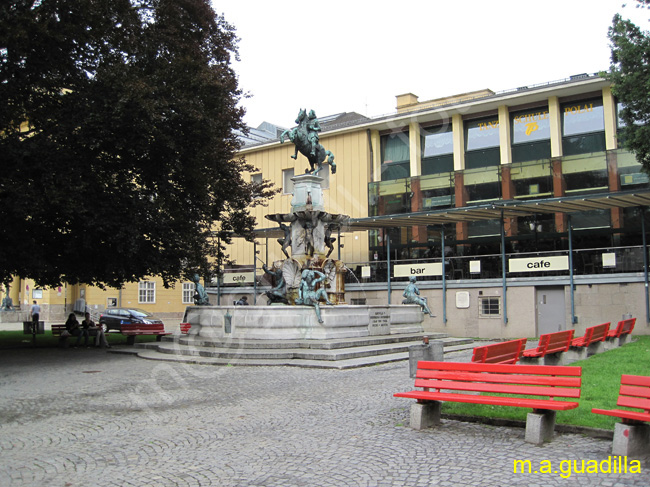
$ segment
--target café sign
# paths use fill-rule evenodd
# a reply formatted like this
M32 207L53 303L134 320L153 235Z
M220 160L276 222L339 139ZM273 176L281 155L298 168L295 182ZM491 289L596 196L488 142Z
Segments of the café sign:
M520 258L514 259L509 259L509 272L532 272L555 271L569 270L569 261L568 256L548 256L546 257Z
M226 284L252 283L254 280L254 272L230 272L223 274L223 283Z

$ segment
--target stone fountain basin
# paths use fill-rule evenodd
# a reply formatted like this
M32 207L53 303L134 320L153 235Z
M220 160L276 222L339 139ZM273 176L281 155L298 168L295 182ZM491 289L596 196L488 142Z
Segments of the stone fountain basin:
M216 338L282 340L348 338L360 337L398 333L421 333L424 316L418 305L386 305L366 306L352 305L320 306L323 323L318 323L314 308L309 306L271 305L273 306L191 306L187 307L184 320L192 325L190 334L205 338Z

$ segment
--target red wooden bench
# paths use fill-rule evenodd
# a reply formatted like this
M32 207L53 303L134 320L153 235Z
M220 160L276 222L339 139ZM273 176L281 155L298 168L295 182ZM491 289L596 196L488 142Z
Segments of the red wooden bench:
M586 329L584 336L573 339L571 345L573 347L587 347L593 343L601 342L604 341L607 336L609 330L610 322L602 324L593 326Z
M532 408L533 412L528 414L526 426L526 442L540 444L551 439L553 435L556 411L578 408L578 402L557 399L562 398L576 399L580 397L581 377L581 367L530 365L514 365L467 363L419 361L414 387L422 389L409 392L397 393L393 396L417 399L411 408L411 428L420 429L440 423L440 403L445 401ZM515 397L496 396L491 394L507 394ZM533 398L526 396L542 396Z
M615 425L613 449L613 454L625 456L646 452L650 452L650 425L644 423L650 422L650 377L644 376L622 375L617 406L640 409L641 411L618 409L608 410L593 408L592 413L599 414L621 418L622 422Z
M567 351L571 344L575 330L571 329L542 335L540 337L538 346L534 349L523 350L523 356L532 358L543 357L548 354Z
M607 334L607 339L620 338L621 336L631 334L635 326L636 318L632 318L630 319L626 319L618 322L616 328L609 330Z
M132 323L130 324L121 324L121 333L127 336L127 344L132 346L135 342L135 337L138 335L156 335L157 342L161 340L163 336L172 334L166 331L164 324L150 324ZM186 323L180 323L180 330L182 334L188 334L192 324Z
M526 339L520 339L487 345L474 348L471 363L515 364L518 362L525 347Z
M135 342L136 335L155 335L157 342L161 340L163 336L171 334L171 332L165 331L164 324L160 323L156 324L130 323L121 323L121 333L127 336L127 344L132 346Z

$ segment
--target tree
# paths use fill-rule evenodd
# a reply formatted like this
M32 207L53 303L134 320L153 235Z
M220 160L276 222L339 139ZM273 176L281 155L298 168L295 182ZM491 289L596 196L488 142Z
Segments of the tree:
M638 159L646 170L650 170L650 39L647 31L643 31L629 20L625 20L618 14L614 17L612 26L608 29L608 34L612 47L612 51L610 71L604 75L613 83L612 90L618 101L624 105L624 109L619 114L625 126L622 130L620 139L624 147L635 153ZM650 0L637 0L637 7L645 8L650 4Z
M0 7L0 116L0 283L12 275L34 278L39 285L50 286L63 282L115 286L159 274L167 284L197 272L208 276L212 261L226 259L224 246L232 232L251 238L254 220L248 209L264 202L274 191L267 180L260 184L244 181L241 172L255 170L236 154L240 147L235 131L246 131L238 104L242 98L230 60L237 55L235 29L213 11L208 0L5 0Z

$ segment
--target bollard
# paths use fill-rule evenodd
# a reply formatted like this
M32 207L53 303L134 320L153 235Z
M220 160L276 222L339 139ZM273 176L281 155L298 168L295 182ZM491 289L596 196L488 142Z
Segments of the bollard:
M423 344L414 345L409 347L409 369L410 377L415 378L417 371L417 365L419 360L430 361L444 361L443 342L440 340L436 340L430 341L428 337L423 337Z

